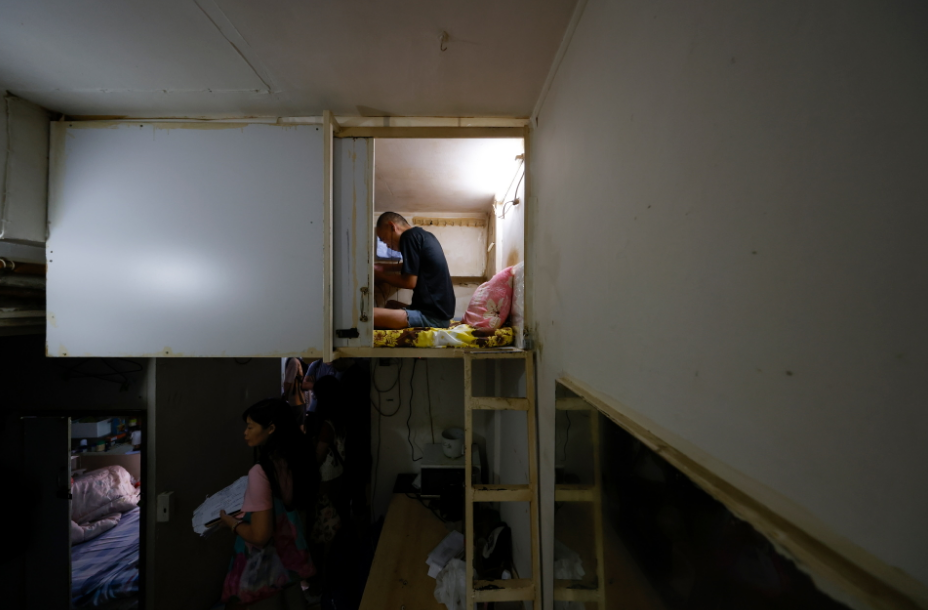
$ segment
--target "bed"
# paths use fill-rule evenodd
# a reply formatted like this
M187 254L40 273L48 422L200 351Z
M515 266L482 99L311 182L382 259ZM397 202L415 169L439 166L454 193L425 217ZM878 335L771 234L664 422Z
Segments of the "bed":
M135 481L123 466L113 465L91 471L75 479L72 484L71 575L71 608L103 610L127 610L138 607L140 536L140 510L138 506L139 496Z
M494 330L481 330L461 322L452 322L448 329L438 328L418 327L395 330L374 330L373 347L435 348L448 348L487 349L513 346L522 349L521 335L524 324L524 267L521 262L496 274L492 280L481 285L474 294L468 307L468 312L475 307L475 301L480 301L481 292L500 280L509 286L506 298L511 300L511 310L507 305L505 313L496 312L507 323ZM482 302L476 307L484 314L487 310ZM480 327L480 321L471 323ZM465 319L472 321L466 314Z
M115 527L95 538L72 547L72 606L83 608L115 607L114 601L121 600L126 603L118 604L119 609L137 607L137 594L139 590L139 565L140 509L137 507L125 513Z
M374 347L402 347L439 348L446 347L475 349L505 347L513 344L515 335L512 326L504 326L493 332L485 332L476 330L470 326L462 323L453 322L448 329L423 327L394 330L374 330Z

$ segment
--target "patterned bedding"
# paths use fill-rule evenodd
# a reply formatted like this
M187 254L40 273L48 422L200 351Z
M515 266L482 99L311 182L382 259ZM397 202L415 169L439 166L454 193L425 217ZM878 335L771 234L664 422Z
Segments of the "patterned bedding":
M91 540L72 546L72 603L74 607L92 608L102 606L114 600L137 594L139 590L139 571L140 509L137 507L124 513L119 522L114 528Z
M512 327L506 326L500 328L494 332L479 331L465 324L453 322L451 327L446 329L422 327L397 330L374 330L374 346L378 347L455 348L493 348L509 346L514 342L514 332Z

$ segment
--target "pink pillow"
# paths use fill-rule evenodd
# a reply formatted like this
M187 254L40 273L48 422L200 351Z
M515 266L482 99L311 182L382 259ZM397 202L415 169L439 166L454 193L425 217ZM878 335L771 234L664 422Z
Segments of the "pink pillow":
M476 329L495 331L505 322L509 314L511 307L513 288L513 278L512 267L508 267L498 273L491 279L476 290L471 299L464 316L464 323Z

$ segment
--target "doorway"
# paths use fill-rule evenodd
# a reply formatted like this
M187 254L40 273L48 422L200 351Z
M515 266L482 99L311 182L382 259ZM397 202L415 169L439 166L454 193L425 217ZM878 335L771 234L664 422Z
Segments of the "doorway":
M110 411L32 412L21 417L22 426L24 475L34 486L33 538L25 553L25 591L27 608L67 607L84 609L131 610L142 608L145 523L142 508L145 463L144 412L140 410Z

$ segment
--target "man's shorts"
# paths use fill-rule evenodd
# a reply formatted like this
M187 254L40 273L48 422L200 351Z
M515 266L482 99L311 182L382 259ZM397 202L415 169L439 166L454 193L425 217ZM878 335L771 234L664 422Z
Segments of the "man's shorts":
M450 320L441 320L433 318L424 314L420 311L411 309L406 309L408 322L409 327L423 327L446 328L450 326Z

